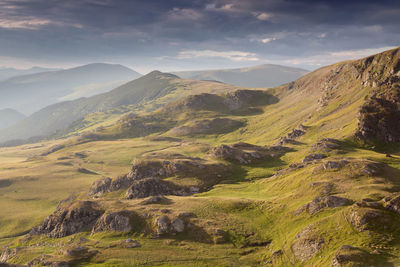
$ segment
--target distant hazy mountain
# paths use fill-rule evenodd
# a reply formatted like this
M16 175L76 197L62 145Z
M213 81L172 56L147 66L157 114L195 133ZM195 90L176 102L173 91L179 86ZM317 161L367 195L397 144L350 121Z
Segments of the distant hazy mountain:
M4 80L17 76L33 74L42 72L59 70L60 69L51 68L33 67L29 69L24 69L4 68L0 68L0 81Z
M284 66L268 64L245 68L213 70L173 72L173 74L177 75L182 78L190 79L213 80L244 87L275 87L295 80L308 73L308 71L303 69L295 68Z
M0 129L3 129L15 124L25 118L25 115L22 114L15 110L11 109L4 109L0 110Z
M0 132L0 142L17 139L25 139L38 136L46 136L54 134L57 130L61 130L70 126L70 124L93 112L99 112L122 106L143 104L151 102L153 107L149 109L154 109L161 105L158 101L164 104L177 99L186 95L207 92L222 92L237 88L237 87L217 82L201 81L190 81L182 79L172 74L164 73L157 71L153 72L125 84L109 92L97 95L87 98L82 98L71 101L67 101L51 105L40 110L13 126Z
M86 97L108 91L130 80L137 78L140 74L126 67L119 65L99 63L95 63L65 70L51 71L14 77L0 82L0 108L12 108L28 114L38 110L46 106L62 101L76 99L82 97Z

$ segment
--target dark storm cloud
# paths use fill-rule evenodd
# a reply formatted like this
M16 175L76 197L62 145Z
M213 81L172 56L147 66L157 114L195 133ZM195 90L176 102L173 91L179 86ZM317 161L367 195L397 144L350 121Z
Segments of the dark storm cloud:
M0 5L0 57L16 61L45 62L49 64L80 63L95 61L114 61L134 66L138 65L159 66L163 68L191 68L211 66L260 64L267 62L287 63L312 68L319 64L326 64L345 51L351 51L356 56L362 49L383 48L399 45L400 21L400 1L396 0L369 1L317 0L197 0L193 1L185 0L50 0L1 0ZM0 65L8 65L3 60Z

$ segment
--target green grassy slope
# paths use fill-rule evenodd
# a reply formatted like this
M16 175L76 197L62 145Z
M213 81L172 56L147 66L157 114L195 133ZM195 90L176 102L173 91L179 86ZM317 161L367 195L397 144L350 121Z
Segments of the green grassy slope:
M365 101L375 92L382 90L389 93L398 86L400 48L363 59L335 64L315 71L294 82L262 93L279 97L279 102L274 101L261 105L254 103L237 112L225 109L219 96L199 96L186 98L149 113L144 113L127 119L172 117L179 126L191 124L197 120L221 117L246 121L244 126L227 133L185 135L178 136L167 128L145 137L114 136L112 140L101 140L84 143L63 140L66 147L46 156L36 156L49 150L50 144L32 148L8 148L0 151L0 156L4 161L1 171L4 186L0 188L0 201L12 207L0 212L0 217L10 219L2 222L1 235L22 232L37 224L60 200L75 191L79 200L91 200L108 212L123 210L134 212L140 216L130 223L136 228L127 233L111 231L93 234L85 231L59 239L33 235L2 239L0 243L12 248L21 247L16 256L10 257L9 262L23 264L40 255L47 254L50 261L67 261L78 266L343 266L395 266L400 264L400 233L397 226L400 222L400 215L390 207L400 191L400 151L398 142L390 144L392 150L390 158L382 151L379 143L371 145L353 137L358 129L358 114ZM126 189L117 190L93 199L86 194L90 183L101 176L115 177L128 172L134 158L143 163L152 160L174 161L180 158L192 162L217 162L229 166L233 172L219 180L216 172L210 172L210 178L220 182L201 193L190 196L166 196L170 200L156 204L144 204L142 199L125 199ZM234 158L218 159L209 154L215 146L244 142L255 144L274 151L271 147L286 136L285 149L247 164ZM153 220L163 215L173 218L182 212L195 214L186 222L191 224L183 233L157 236ZM61 251L80 245L99 251L96 255L82 259L66 256ZM165 177L168 182L179 184L192 184L196 174L179 175ZM29 183L19 182L18 177L34 172L43 185L36 190L28 190L37 183L33 180ZM136 239L142 246L137 248L125 248L124 243L127 238ZM304 158L314 153L322 153L326 158L303 163ZM77 166L100 174L92 175L78 173ZM336 198L348 199L341 205L332 204ZM120 121L106 130L114 131L122 125ZM84 152L87 156L83 159L76 156L75 152ZM293 135L293 128L301 130L301 134ZM24 205L18 205L18 199L24 199ZM71 189L64 186L71 180ZM324 137L338 139L321 141ZM36 155L25 161L29 154ZM36 219L29 223L27 217Z
M117 113L118 115L122 111L117 109L122 106L131 105L130 110L141 109L145 109L152 110L169 101L175 100L185 95L206 92L221 92L234 89L236 87L214 82L207 82L183 80L174 75L155 71L119 87L107 93L102 94L87 98L82 98L72 101L63 102L49 106L33 114L24 120L13 126L0 132L0 141L2 142L19 139L26 139L39 136L43 137L68 134L70 125L78 120L83 120L86 115L96 112ZM76 125L72 125L75 131ZM116 117L111 115L108 117ZM77 125L84 127L85 125Z

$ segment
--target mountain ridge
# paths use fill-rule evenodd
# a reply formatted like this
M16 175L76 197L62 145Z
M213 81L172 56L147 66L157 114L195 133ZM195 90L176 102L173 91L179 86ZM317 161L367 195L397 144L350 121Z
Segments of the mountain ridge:
M139 77L141 75L130 69L118 64L95 63L68 69L44 72L14 77L4 81L0 82L0 91L4 96L0 101L0 107L16 109L28 114L38 110L48 105L60 102L59 99L75 92L76 97L83 96L88 96L87 94L99 93L111 90L125 81ZM91 91L84 87L92 86Z
M213 80L244 87L275 87L295 80L309 72L309 71L303 69L273 64L264 64L250 67L226 69L199 70L191 71L171 72L183 78L206 80Z

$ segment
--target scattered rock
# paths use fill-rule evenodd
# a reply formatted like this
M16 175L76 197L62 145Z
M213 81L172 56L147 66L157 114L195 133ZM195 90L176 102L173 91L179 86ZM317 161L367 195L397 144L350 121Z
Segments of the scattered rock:
M370 176L374 176L379 174L382 170L383 168L383 164L374 162L369 162L365 164L363 168L362 166L361 172L362 174Z
M66 145L56 145L52 147L47 151L41 154L41 156L46 156L56 152L66 147L64 146Z
M398 196L390 197L386 197L384 201L385 201L384 205L385 209L389 210L398 214L400 214L400 195L396 195Z
M63 237L74 234L80 232L86 231L90 231L93 226L97 220L104 212L100 209L96 203L89 201L84 201L82 202L77 202L65 208L61 208L51 215L46 218L41 226L36 227L32 229L30 233L34 235L46 234L50 237L57 238Z
M303 160L303 163L305 163L326 158L326 155L318 153L308 154Z
M375 231L384 230L391 227L392 220L390 216L381 210L368 208L358 208L354 207L350 212L348 216L348 222L356 228L361 232L366 230L370 230Z
M6 263L8 260L17 255L18 250L17 248L11 249L10 248L6 248L4 252L0 255L0 264L2 263Z
M366 266L366 264L370 262L371 256L370 254L363 250L349 245L342 245L336 253L332 264L333 267L347 266L351 263L351 266ZM369 264L368 264L368 266L373 266Z
M306 204L299 209L296 213L296 214L300 214L301 212L306 211L310 213L312 215L316 213L325 208L332 208L349 205L353 202L352 201L346 198L335 196L322 196L324 197L319 197L315 198L312 202Z
M337 161L329 161L325 162L322 164L322 168L325 170L339 169L342 168L349 163L347 160L341 160Z
M312 224L303 229L300 233L297 234L295 241L292 246L292 250L295 257L301 261L305 261L309 259L316 253L319 251L325 242L323 238L319 236L316 230Z
M104 214L98 219L96 223L93 227L92 229L92 233L101 232L112 231L125 232L129 232L133 229L132 228L130 221L131 215L132 212L124 211L118 211L120 212L116 212L105 214Z
M122 242L122 245L126 248L136 248L141 246L141 245L138 241L134 240L133 240L129 238L129 239L126 240Z
M155 204L167 204L171 202L172 201L164 196L158 195L156 196L152 196L140 203L144 205Z
M63 254L68 257L75 258L75 259L78 258L80 259L92 257L99 252L95 250L89 251L90 250L86 247L80 246L77 247L66 249L63 252Z
M311 146L311 150L314 151L318 151L329 152L333 150L336 150L341 148L340 141L330 138L325 138L327 139L322 139L315 144Z
M185 225L184 221L179 218L176 218L172 220L171 225L172 228L174 232L180 233L184 231L185 229Z
M156 231L158 235L169 234L170 232L170 228L171 222L169 218L169 217L164 215L164 216L159 217L154 220L154 224L156 228Z
M302 136L306 133L306 127L305 127L302 125L301 125L296 129L292 129L292 131L285 136L280 138L276 143L276 145L283 145L289 143L296 143L295 139L296 139Z
M89 195L95 196L99 196L106 192L107 192L110 190L112 179L110 178L102 178L102 179L95 181L90 188L88 192Z
M156 231L158 235L172 234L180 233L184 231L185 229L185 224L183 220L179 218L174 218L171 220L168 216L164 215L163 216L155 218L154 221L154 225L156 229Z
M225 160L231 161L235 161L241 164L247 164L254 163L261 160L266 158L269 156L268 151L265 147L262 147L241 142L236 144L230 145L221 145L213 148L209 153L212 157Z

